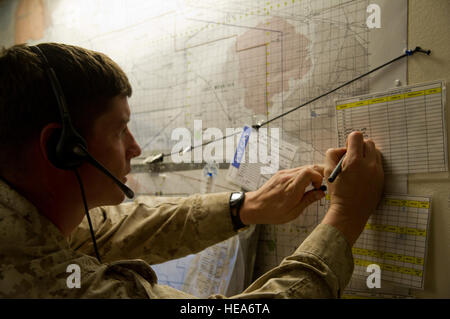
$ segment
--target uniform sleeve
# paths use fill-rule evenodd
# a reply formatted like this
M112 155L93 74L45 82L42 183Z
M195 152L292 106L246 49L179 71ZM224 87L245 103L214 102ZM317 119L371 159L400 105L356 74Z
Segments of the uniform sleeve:
M242 293L231 297L231 299L316 298L335 298L340 297L353 272L353 259L350 247L341 233L331 225L320 224L292 255L284 259L279 266L271 270L259 278ZM77 297L92 298L156 298L184 299L197 297L167 286L157 284L157 279L155 273L143 260L124 260L96 266L94 271L89 275L84 275L85 281L81 286L84 290L80 290ZM222 295L213 295L209 298L228 298ZM97 263L92 257L90 263Z
M155 264L196 252L235 235L229 214L229 194L220 194L198 195L186 198L138 198L135 202L112 207L98 209L93 212L93 221L101 257L105 261L111 261L115 264L119 259L143 259L150 264ZM277 266L260 277L241 293L229 298L236 299L306 298L337 298L341 296L353 273L353 258L350 246L340 231L330 225L320 224L315 229L296 250L293 254L287 257ZM138 281L142 283L147 295L153 298L188 298L193 296L163 285L158 285L156 277L143 279L143 272L139 271ZM93 255L93 250L88 228L85 221L71 238L71 246L79 251ZM222 295L213 295L209 298L228 298ZM124 261L121 267L129 268L128 261Z
M353 258L350 245L339 231L332 226L325 224L320 224L314 230L294 253L283 260L279 266L264 274L254 282L242 293L231 298L241 299L272 298L339 298L350 279L353 272ZM212 298L223 298L223 296L216 295Z
M150 264L154 264L196 253L212 245L227 239L237 233L233 229L229 211L229 193L219 193L204 195L195 195L184 198L166 198L145 196L139 197L133 202L120 205L97 208L90 211L91 218L100 255L104 262L126 259L142 259ZM89 255L94 255L93 246L86 217L70 237L68 242L72 248Z

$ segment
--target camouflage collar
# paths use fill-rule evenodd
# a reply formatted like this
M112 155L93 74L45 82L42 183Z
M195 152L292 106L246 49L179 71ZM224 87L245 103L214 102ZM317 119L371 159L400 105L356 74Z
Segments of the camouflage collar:
M18 245L24 244L29 245L40 244L45 243L49 245L51 241L61 247L67 247L67 241L56 226L44 216L40 214L35 206L23 196L16 191L2 179L0 179L0 241L8 241L13 240Z

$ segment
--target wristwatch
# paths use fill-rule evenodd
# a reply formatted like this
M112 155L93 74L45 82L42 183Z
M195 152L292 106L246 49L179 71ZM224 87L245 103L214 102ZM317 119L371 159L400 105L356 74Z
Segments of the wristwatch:
M237 231L245 227L246 227L246 225L242 223L241 219L240 218L240 209L244 201L245 197L245 193L243 192L232 192L230 196L230 201L229 199L230 207L230 212L231 218L233 225L235 231Z

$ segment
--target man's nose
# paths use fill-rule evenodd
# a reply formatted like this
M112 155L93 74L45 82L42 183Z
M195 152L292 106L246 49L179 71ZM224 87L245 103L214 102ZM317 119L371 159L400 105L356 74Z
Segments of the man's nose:
M129 131L130 141L130 145L128 149L128 156L130 159L139 156L142 152L142 151L140 147L136 141L132 133L128 130Z

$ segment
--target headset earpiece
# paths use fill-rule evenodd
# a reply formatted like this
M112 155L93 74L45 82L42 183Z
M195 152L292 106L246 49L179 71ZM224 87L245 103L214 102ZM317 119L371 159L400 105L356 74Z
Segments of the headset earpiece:
M81 166L86 158L75 151L75 147L79 146L86 150L87 150L87 144L85 140L79 135L73 127L70 121L63 124L61 136L56 146L56 160L58 165L63 169L72 169Z
M84 149L88 149L85 140L75 131L67 130L65 126L61 129L55 129L55 132L50 137L47 143L47 156L51 163L56 167L60 169L71 170L81 166L86 159L86 157L76 152L75 151L75 147L80 146Z

